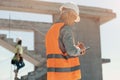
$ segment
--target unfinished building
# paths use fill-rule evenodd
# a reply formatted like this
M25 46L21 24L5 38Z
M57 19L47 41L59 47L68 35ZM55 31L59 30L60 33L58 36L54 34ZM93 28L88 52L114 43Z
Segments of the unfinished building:
M100 36L100 25L101 25L111 20L116 17L115 13L111 12L113 11L109 9L104 9L100 8L83 6L79 6L81 19L81 22L76 24L73 30L75 36L75 40L84 42L86 46L87 45L91 47L90 48L87 52L87 54L81 57L80 56L81 64L82 76L82 80L103 80L102 75L102 64L105 63L110 62L110 59L102 59L101 56ZM46 74L47 70L45 66L46 62L45 49L44 41L45 35L48 30L51 26L52 23L33 22L31 21L12 20L11 21L11 29L14 30L24 30L29 31L29 30L33 31L35 36L34 37L34 51L32 51L25 49L24 52L24 56L23 54L24 59L25 59L35 65L35 69L34 71L29 73L28 75L21 77L21 80L46 80ZM0 10L16 11L20 12L24 12L45 14L49 14L53 16L53 22L55 22L58 18L59 14L59 8L61 5L61 3L47 2L38 1L32 0L0 0ZM5 48L11 51L13 51L15 43L14 44L13 39L10 38L6 38L6 35L1 34L0 37L0 45ZM0 30L7 30L9 29L8 22L10 20L5 19L0 19Z

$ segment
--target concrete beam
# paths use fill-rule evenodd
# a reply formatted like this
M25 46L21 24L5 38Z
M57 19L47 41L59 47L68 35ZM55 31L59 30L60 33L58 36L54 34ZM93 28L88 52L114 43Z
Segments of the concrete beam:
M15 30L22 31L29 31L27 32L32 31L37 31L39 34L40 35L44 37L45 35L44 31L50 28L51 24L52 23L35 22L29 21L13 20L10 20L10 21L7 19L0 19L0 30L13 30L17 31Z
M53 14L51 15L55 14L58 14L59 12L59 8L61 5L61 3L49 2L38 1L32 0L0 0L0 10L8 10L12 11L25 12L37 13L48 14ZM81 6L79 6L80 12L81 17L96 18L99 18L100 22L100 24L102 24L116 17L116 14L111 11L113 10L107 9L93 7Z
M102 64L106 63L110 63L112 61L109 59L102 59Z
M39 3L39 1L31 0L0 0L0 9L3 10L10 10L14 11L27 12L38 13L49 14L53 14L57 13L56 10L57 12L57 8L53 6L55 6L57 5L53 3L49 4L48 2L44 2L40 1Z

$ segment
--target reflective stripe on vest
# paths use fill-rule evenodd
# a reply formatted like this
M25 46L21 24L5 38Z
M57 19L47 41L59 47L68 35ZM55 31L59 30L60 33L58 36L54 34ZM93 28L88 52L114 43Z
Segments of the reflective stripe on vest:
M73 71L78 70L80 69L80 65L77 66L69 68L48 68L48 72L69 72Z
M65 56L60 54L49 54L48 53L47 58L62 58L66 59L71 58L76 58L73 56L67 56L69 55Z

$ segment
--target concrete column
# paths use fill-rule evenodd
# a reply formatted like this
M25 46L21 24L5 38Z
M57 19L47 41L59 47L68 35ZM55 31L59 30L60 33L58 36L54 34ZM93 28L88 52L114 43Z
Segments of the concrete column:
M86 46L90 46L90 48L85 55L80 57L81 67L80 66L82 73L82 80L102 80L102 68L101 55L100 40L100 28L99 30L100 26L99 19L97 18L85 18L85 17L83 18L82 16L81 20L82 21L76 24L75 23L75 27L73 27L73 30L76 43L77 43L77 41L83 42L85 45Z
M53 14L53 23L59 21L60 15L61 14Z
M102 66L101 55L100 40L100 23L99 18L95 17L83 17L82 15L81 20L81 22L75 24L73 28L72 26L73 30L73 31L75 39L76 45L77 43L77 41L83 42L85 45L86 46L90 46L90 48L87 52L86 55L80 57L81 67L80 66L82 73L82 80L102 80ZM53 14L53 22L56 22L58 19L59 14L55 14L54 16Z
M44 40L44 37L40 35L40 33L36 31L34 31L34 45L35 51L37 54L41 54L42 56L45 55Z

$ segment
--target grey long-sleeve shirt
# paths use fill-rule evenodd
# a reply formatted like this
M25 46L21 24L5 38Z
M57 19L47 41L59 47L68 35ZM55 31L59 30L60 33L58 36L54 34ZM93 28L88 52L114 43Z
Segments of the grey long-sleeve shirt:
M76 46L75 47L74 39L71 27L67 26L63 26L65 27L62 27L60 31L59 42L59 46L62 52L65 53L66 53L70 56L76 56L80 55L80 48Z

